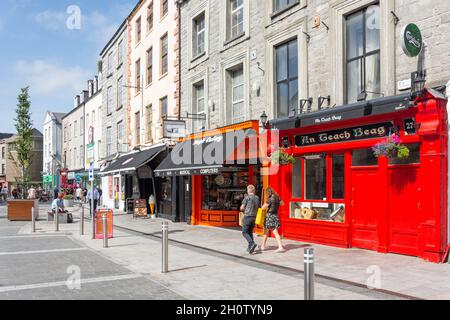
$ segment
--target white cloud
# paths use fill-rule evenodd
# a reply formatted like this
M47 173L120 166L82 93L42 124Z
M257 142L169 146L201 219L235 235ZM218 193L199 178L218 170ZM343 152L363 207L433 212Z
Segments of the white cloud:
M84 89L86 82L90 75L90 72L78 66L63 66L42 60L35 60L31 61L19 60L14 66L14 70L18 78L24 83L31 86L31 88L35 94L42 96L43 95L74 95Z
M67 17L65 13L63 12L53 11L48 10L35 14L37 15L33 18L38 24L42 25L47 28L54 31L61 30L65 25L65 24Z

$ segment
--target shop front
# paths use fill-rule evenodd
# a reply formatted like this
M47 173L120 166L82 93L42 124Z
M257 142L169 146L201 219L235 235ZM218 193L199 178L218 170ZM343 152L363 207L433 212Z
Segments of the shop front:
M410 95L383 98L272 121L270 127L279 130L279 145L295 157L294 163L279 167L278 174L269 175L269 183L280 195L284 203L280 209L283 235L287 238L310 242L349 248L354 247L386 253L394 253L415 256L434 262L442 261L448 244L447 235L447 118L445 97L430 89L422 99L410 103ZM398 155L388 154L384 156L375 153L374 147L382 148L389 139L397 139L397 145L407 147L410 156L402 158Z
M144 200L147 204L148 213L150 213L150 208L148 201L151 195L158 194L159 186L159 181L153 176L153 171L162 159L166 157L169 151L166 145L161 144L141 151L138 151L127 154L115 160L100 172L103 192L103 205L109 208L123 211L129 213L133 213L135 200ZM156 213L161 213L160 208L156 205Z
M180 203L184 209L184 217L190 224L224 227L238 227L239 221L239 209L246 193L246 187L250 184L256 185L259 193L262 189L260 166L257 155L259 146L258 136L259 126L256 120L188 136L184 141L178 144L155 171L155 176L177 179L180 193L176 201ZM187 195L189 195L190 203L186 203ZM183 216L179 221L184 221Z

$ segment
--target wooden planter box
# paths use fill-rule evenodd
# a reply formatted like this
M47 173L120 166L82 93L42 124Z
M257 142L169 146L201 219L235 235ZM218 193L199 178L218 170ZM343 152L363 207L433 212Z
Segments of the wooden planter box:
M34 212L36 220L39 218L39 209L38 200L8 200L8 208L7 212L9 221L32 221L32 209L34 206Z

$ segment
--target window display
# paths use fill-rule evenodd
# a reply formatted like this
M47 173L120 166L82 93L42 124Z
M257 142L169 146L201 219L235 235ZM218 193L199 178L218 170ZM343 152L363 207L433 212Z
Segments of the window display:
M219 175L202 176L202 210L221 211L238 211L245 196L247 187L249 183L249 175L248 171L241 171L236 168L235 172L224 172Z
M327 221L341 223L345 223L345 205L336 203L322 203L300 202L291 202L290 214L290 218L294 219L313 220Z

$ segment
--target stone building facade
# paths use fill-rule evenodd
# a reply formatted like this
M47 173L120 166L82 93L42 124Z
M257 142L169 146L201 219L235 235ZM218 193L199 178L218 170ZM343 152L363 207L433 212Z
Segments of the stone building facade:
M101 139L104 143L101 144L100 151L100 159L105 160L111 160L119 153L128 153L128 144L127 133L128 121L126 116L128 105L127 81L128 69L128 53L129 55L127 25L125 20L105 47L100 54L101 64L99 79L99 89L103 88L102 91L102 105L104 106L101 117L102 121Z
M206 121L189 121L188 130L196 132L206 129L212 129L244 120L258 119L265 110L270 119L288 116L294 108L298 112L302 101L305 108L318 109L318 96L331 98L323 103L324 108L355 102L359 93L367 93L367 99L398 94L409 90L408 80L417 68L417 58L409 58L403 52L400 40L403 26L409 23L416 23L422 31L425 44L425 67L427 71L427 85L431 87L445 85L450 78L450 57L448 50L450 19L450 2L399 0L314 0L269 0L261 1L239 0L179 0L181 11L181 108L183 116L186 112L206 115ZM197 41L205 37L201 52L197 52Z
M47 111L43 127L44 128L43 132L44 136L43 141L44 146L43 155L43 181L45 190L53 190L54 186L58 185L59 175L58 171L62 168L62 156L61 152L62 148L62 117L66 114Z

